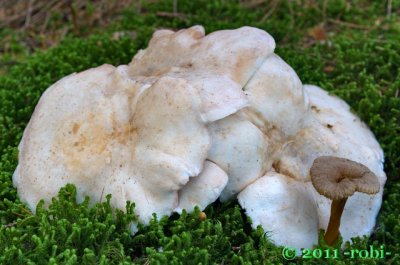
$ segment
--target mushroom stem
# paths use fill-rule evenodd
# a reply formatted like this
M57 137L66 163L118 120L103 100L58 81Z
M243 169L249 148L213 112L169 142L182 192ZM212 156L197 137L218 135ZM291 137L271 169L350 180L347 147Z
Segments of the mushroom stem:
M326 232L324 238L326 243L331 246L335 244L337 241L339 236L339 232L340 222L343 210L347 200L347 197L342 199L336 200L332 200L331 209L331 213L330 218Z

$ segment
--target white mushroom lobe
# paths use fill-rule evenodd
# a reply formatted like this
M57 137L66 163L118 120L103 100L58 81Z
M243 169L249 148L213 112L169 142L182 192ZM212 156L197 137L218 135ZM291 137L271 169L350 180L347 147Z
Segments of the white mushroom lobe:
M186 209L190 211L197 205L202 210L218 198L228 200L238 194L239 202L253 221L253 227L259 224L270 234L273 243L299 247L309 247L316 243L318 228L325 228L329 218L330 202L315 191L310 183L309 170L314 159L325 154L344 157L364 164L378 176L381 187L379 194L372 196L357 193L349 199L343 212L341 233L344 238L371 233L381 202L386 175L383 171L383 152L367 126L351 113L347 104L315 86L303 86L295 71L274 53L275 42L269 34L256 28L244 27L234 30L224 30L205 35L203 26L195 26L181 31L160 30L155 32L146 49L138 51L130 64L117 67L105 65L65 77L47 89L41 98L25 131L19 147L19 163L13 176L13 181L20 197L34 211L38 201L43 198L48 203L67 182L77 185L79 201L87 195L96 203L104 194L113 193L113 207L124 209L127 200L135 202L139 221L146 224L154 212L159 216Z
M77 184L79 199L88 194L95 201L99 200L102 194L113 193L115 206L124 209L127 200L134 201L141 221L148 222L153 212L163 215L171 213L178 203L178 191L189 181L189 177L199 175L210 144L209 134L200 115L201 102L197 92L183 79L163 77L151 85L132 81L128 90L118 89L124 87L111 83L114 75L119 75L125 71L124 67L101 66L102 67L67 77L50 87L43 96L26 131L20 146L20 163L14 175L14 182L17 186L21 197L27 201L32 209L41 198L48 200L57 194L59 188L69 182ZM105 75L96 81L91 72ZM40 150L40 155L33 153Z
M288 246L297 248L299 250L302 248L311 248L317 243L318 233L318 216L316 204L310 191L311 185L308 186L284 175L272 171L256 181L241 192L238 196L239 203L246 209L246 213L251 216L253 228L261 225L266 229L267 235L275 244Z

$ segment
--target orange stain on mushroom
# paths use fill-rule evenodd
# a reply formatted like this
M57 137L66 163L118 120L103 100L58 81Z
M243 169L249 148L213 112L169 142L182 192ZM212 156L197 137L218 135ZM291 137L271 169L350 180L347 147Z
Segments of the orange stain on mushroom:
M254 62L248 59L254 57L254 55L250 52L246 52L244 53L239 55L237 60L236 61L234 69L234 74L233 79L237 82L241 83L241 81L245 81L246 82L248 80L244 80L244 76L248 73L250 64Z
M73 127L72 128L72 133L75 134L77 133L80 127L80 124L74 123Z
M85 116L87 117L82 121L73 123L72 125L65 125L61 128L59 133L55 136L55 144L63 154L61 163L72 172L96 171L101 172L102 168L112 162L112 148L117 144L128 145L136 131L130 122L122 124L116 120L114 112L111 118L104 120L104 116L91 113Z

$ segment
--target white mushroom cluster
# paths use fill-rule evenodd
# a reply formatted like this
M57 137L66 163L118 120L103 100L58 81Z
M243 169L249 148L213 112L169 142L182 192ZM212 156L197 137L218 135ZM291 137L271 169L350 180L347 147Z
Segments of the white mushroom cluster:
M266 31L250 27L219 31L206 35L202 26L196 26L179 31L159 30L155 32L147 48L138 52L129 65L118 66L104 65L65 77L47 89L41 98L24 133L19 148L19 163L12 179L20 197L33 210L40 199L50 202L62 186L72 182L77 186L78 201L89 195L92 202L98 202L106 194L113 194L113 207L124 209L127 200L135 202L139 221L145 224L149 222L153 212L160 216L192 209L197 205L202 209L218 199L224 201L236 197L253 221L253 228L261 224L275 244L297 247L310 247L317 243L318 228L325 229L329 221L331 201L318 193L311 184L310 169L315 159L321 156L337 156L353 160L366 166L379 178L380 190L375 196L357 193L348 199L342 216L341 233L344 239L371 234L381 204L383 187L386 177L383 168L383 153L374 136L363 122L351 112L347 103L315 86L303 85L293 69L274 53L275 41Z

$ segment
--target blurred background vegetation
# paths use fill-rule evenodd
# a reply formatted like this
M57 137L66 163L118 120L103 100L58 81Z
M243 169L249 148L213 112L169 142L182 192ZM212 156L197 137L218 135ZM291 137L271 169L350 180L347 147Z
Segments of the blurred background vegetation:
M115 39L126 33L116 31L121 25L121 21L128 20L130 16L137 16L145 18L152 16L176 21L175 25L192 25L193 13L188 13L189 10L181 7L189 2L200 7L195 13L202 13L202 5L211 5L205 1L188 1L176 0L170 1L150 0L144 1L134 0L0 0L0 67L3 68L14 64L20 58L30 54L38 49L44 50L56 45L67 36L84 37L107 30L114 31ZM400 27L398 19L399 13L399 2L390 0L374 1L292 0L241 0L237 1L215 1L221 6L232 4L242 7L248 12L254 14L246 16L249 24L268 25L270 21L281 20L281 25L286 31L285 36L277 35L279 46L291 41L297 41L298 45L309 46L319 42L329 40L329 36L340 34L345 30L349 30L361 32L365 35L372 31L381 31L376 37L385 42L384 34L388 32L398 32ZM221 22L228 19L226 11L219 14L213 14L221 18ZM246 24L245 21L238 20L231 23L233 27ZM207 24L207 15L203 14L204 21L197 21ZM332 70L332 66L326 66L326 72ZM135 37L135 32L127 32Z
M246 25L260 28L270 33L277 42L276 53L293 67L303 82L319 85L347 101L354 112L364 120L375 134L385 153L385 170L388 176L382 207L375 230L370 238L356 238L347 248L368 249L368 245L383 246L393 254L382 260L350 260L345 258L336 260L304 260L297 257L291 264L400 264L400 21L400 1L390 0L291 0L193 1L171 0L160 1L108 0L81 1L75 0L0 0L0 238L0 264L7 264L166 264L289 264L281 255L282 248L274 246L263 236L266 231L250 229L250 223L235 200L222 205L217 202L205 209L207 220L199 222L197 213L161 219L144 228L133 238L125 227L134 217L130 205L126 213L114 212L106 201L90 209L87 202L76 204L74 186L64 187L48 211L39 205L37 215L33 215L19 199L11 180L17 161L17 147L23 131L42 92L50 85L65 75L107 63L115 65L128 63L139 48L145 48L154 30L161 28L179 29L198 24L204 25L207 32Z
M67 36L84 37L96 32L100 32L111 23L121 18L121 13L125 10L134 6L140 7L140 2L133 0L99 0L95 1L65 0L0 0L0 67L4 68L14 64L21 58L32 53L37 49L44 50L56 45Z

